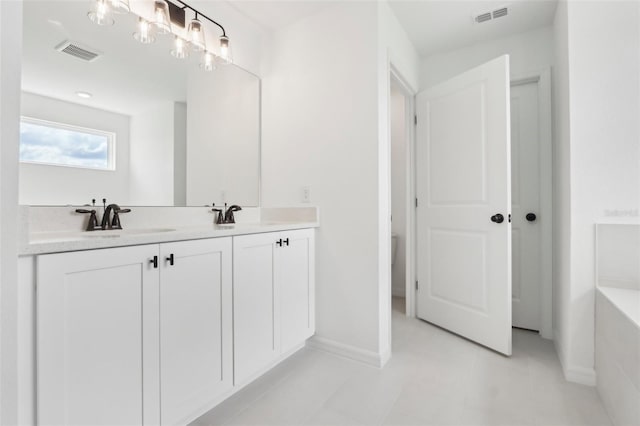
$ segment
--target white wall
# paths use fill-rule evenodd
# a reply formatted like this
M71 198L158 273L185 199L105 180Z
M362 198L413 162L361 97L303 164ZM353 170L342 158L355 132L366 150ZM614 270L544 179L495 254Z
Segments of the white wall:
M390 278L389 109L389 57L395 57L406 79L417 80L417 55L406 59L408 40L402 37L386 4L381 5L374 2L342 2L277 31L274 35L263 68L263 202L264 206L299 205L302 200L302 186L310 186L311 203L320 207L323 216L317 236L317 340L340 351L372 363L384 364L390 350ZM378 45L373 40L378 33Z
M553 331L555 345L562 365L568 365L569 343L570 335L569 328L570 290L571 220L570 137L569 112L569 71L567 2L561 1L558 5L554 21L554 46L555 66L553 70L553 88L552 92L554 116L553 131L554 148L553 153L553 207L554 223L553 246Z
M377 30L376 4L352 2L336 5L282 29L275 34L263 73L263 206L299 205L302 200L302 186L310 186L311 203L320 207L322 216L316 242L316 316L317 336L361 349L369 353L378 354L378 279L377 154L378 150L377 69L377 48L372 39ZM331 30L327 32L327 23L331 23Z
M422 60L420 71L420 88L425 89L430 87L467 70L507 53L510 57L510 71L512 77L517 77L528 72L535 71L550 67L553 63L553 28L546 27L496 40L476 44L449 52L433 55Z
M565 114L558 117L563 122L557 127L565 132L568 125L568 141L569 162L560 167L570 166L569 184L570 190L570 258L568 264L564 258L562 268L569 268L568 280L558 283L567 299L561 300L560 308L567 321L565 333L561 335L562 360L566 376L572 380L594 384L594 311L595 289L594 264L594 239L596 222L637 220L640 200L640 130L638 123L640 112L640 2L623 2L570 2L566 5L562 4L556 19L557 40L563 41L566 28L566 43L558 47L558 54L568 53L568 66L564 73L568 75L568 118ZM608 217L607 211L627 211L629 217Z
M131 134L130 157L130 204L144 206L174 205L174 139L177 127L174 102L164 102L150 110L131 116L130 123Z
M0 424L7 425L19 424L17 409L18 405L18 373L19 369L17 321L18 314L17 269L18 187L18 155L20 100L21 49L22 37L22 3L13 1L1 1L0 6Z
M80 205L89 203L93 197L98 200L106 197L108 202L125 204L129 203L129 117L123 115L55 99L23 92L21 112L24 116L116 133L116 169L112 171L98 170L24 163L20 163L20 181L19 200L21 204L42 205L52 205L69 204Z
M397 238L396 254L392 269L392 295L405 297L406 277L406 236L407 168L407 151L405 107L406 98L400 89L392 85L391 90L391 192L392 218L392 232Z

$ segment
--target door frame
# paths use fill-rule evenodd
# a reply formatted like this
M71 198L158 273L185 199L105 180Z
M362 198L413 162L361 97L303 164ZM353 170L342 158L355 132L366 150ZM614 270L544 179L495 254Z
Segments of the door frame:
M551 86L551 72L549 67L511 76L511 87L532 83L536 83L538 95L538 105L540 156L540 217L550 219L540 221L541 232L540 249L541 268L540 309L540 335L546 339L553 339L552 304L552 253L553 247L552 240L553 224L554 220L552 211L553 171L552 143Z
M415 236L416 224L416 218L415 201L416 197L415 156L415 97L417 93L402 76L395 66L391 63L389 85L393 83L397 84L405 97L405 145L406 149L405 166L405 244L405 314L410 317L415 317L416 313L415 304L415 284L416 278L415 255L416 240Z
M552 304L552 248L553 218L552 213L552 186L553 180L552 169L552 128L551 95L551 71L549 66L541 69L520 74L510 75L511 86L532 83L537 83L538 98L540 149L540 156L542 168L540 176L540 215L551 220L541 222L541 251L542 277L540 313L540 336L546 339L553 339ZM417 251L415 234L416 230L416 211L414 202L416 198L415 125L411 123L409 133L410 137L407 164L408 177L410 181L407 186L409 190L407 200L411 202L407 207L407 226L406 257L407 261L406 286L406 315L412 317L416 317L416 269L415 256ZM413 94L411 105L411 113L415 117L415 94ZM403 81L395 76L401 83Z

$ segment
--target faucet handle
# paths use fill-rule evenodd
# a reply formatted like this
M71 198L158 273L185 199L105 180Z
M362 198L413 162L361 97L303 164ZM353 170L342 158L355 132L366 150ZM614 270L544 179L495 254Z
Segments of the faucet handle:
M113 217L111 225L111 229L122 229L121 222L119 216L120 213L127 213L131 212L131 209L127 208L128 209L122 209L118 208L114 208L113 213Z
M76 213L86 214L90 214L89 220L86 229L86 231L91 231L100 230L104 229L98 224L98 222L96 214L96 210L78 209L75 210Z
M212 210L214 213L217 212L216 224L220 224L224 223L224 220L223 216L222 209L214 208Z

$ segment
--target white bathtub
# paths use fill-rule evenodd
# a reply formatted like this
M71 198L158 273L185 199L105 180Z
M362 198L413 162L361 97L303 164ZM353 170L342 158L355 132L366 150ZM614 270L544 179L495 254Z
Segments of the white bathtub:
M626 425L640 426L640 290L600 287L597 292L596 301L596 343L595 366L597 377L597 389L614 424L619 426Z
M640 225L597 225L597 278L596 305L595 366L597 377L597 389L614 424L619 426L626 425L640 426Z

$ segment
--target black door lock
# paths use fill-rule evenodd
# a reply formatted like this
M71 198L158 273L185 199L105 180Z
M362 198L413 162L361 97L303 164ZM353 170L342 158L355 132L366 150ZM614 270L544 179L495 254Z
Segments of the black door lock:
M491 221L495 223L501 223L504 221L504 217L503 215L498 213L492 216L491 217Z

